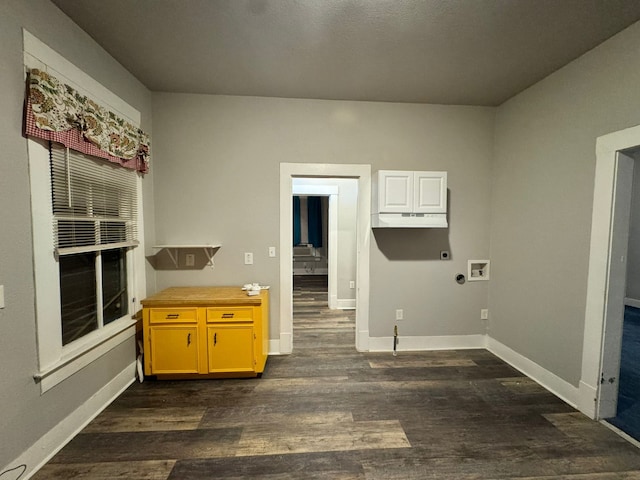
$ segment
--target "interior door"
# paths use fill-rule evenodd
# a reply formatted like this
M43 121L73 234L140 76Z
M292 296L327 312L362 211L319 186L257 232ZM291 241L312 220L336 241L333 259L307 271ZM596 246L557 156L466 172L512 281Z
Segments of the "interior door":
M605 318L601 367L601 375L597 410L600 418L610 418L616 415L620 365L620 359L622 344L622 334L624 315L624 300L626 289L627 254L633 179L634 162L632 158L618 151L616 162L616 167L610 245L610 255L608 265L608 280L605 307Z

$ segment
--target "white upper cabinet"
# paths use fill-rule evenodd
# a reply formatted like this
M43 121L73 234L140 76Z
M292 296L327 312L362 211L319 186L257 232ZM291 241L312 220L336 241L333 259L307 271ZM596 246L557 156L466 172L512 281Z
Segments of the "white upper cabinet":
M380 170L378 174L377 190L378 202L376 213L447 213L447 172L421 172Z
M378 186L379 212L384 213L404 213L413 211L414 195L414 183L413 172L403 171L378 171Z
M413 213L446 213L447 209L447 172L413 172Z

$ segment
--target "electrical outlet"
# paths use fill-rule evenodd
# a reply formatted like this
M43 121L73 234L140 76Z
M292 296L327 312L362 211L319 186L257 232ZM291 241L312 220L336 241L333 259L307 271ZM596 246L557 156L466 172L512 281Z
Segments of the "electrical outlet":
M244 253L244 264L247 265L252 265L253 263L253 253L249 252L245 252L247 253Z
M185 257L185 266L190 267L196 266L195 265L195 254L186 254Z
M268 252L269 257L276 257L276 247L272 246L273 247L269 247Z
M403 313L403 309L396 309L396 320L403 320L404 318Z
M488 309L481 309L481 320L487 320L488 318L489 313Z
M349 287L350 289L354 289L355 287L355 281L350 281L349 283Z

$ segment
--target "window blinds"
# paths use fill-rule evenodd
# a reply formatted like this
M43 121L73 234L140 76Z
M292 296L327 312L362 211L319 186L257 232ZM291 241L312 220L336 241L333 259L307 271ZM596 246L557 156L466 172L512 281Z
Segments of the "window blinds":
M51 143L50 156L52 187L52 199L54 223L54 245L59 255L124 247L137 245L137 177L135 171L119 167L108 162L73 151L57 144Z

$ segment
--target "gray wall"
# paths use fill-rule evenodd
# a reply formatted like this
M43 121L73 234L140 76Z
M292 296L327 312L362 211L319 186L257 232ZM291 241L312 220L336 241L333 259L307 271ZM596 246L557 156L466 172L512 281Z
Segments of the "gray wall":
M267 247L279 244L279 163L372 164L372 169L443 170L449 171L450 209L448 230L379 231L372 234L370 335L391 336L395 307L406 310L402 334L427 336L482 333L479 309L486 307L487 289L486 281L460 286L454 282L456 272L466 272L467 259L488 257L489 251L490 164L492 152L494 108L332 101L153 93L156 228L158 243L181 243L220 242L222 247L215 257L216 268L197 271L157 271L158 289L173 285L242 284L253 281L271 285L271 338L279 337L279 258L268 258ZM243 252L254 252L254 266L243 265ZM452 260L439 261L439 251L451 249Z
M640 68L640 22L629 28L499 107L496 119L495 158L493 168L491 244L492 266L489 297L491 336L577 387L580 378L595 164L596 137L640 123Z
M47 0L3 0L0 4L0 110L3 121L0 136L2 151L0 158L0 244L0 284L5 285L6 307L0 310L0 435L0 468L19 456L45 433L84 402L135 359L134 341L127 342L43 395L32 377L37 368L29 183L26 141L22 135L23 104L25 88L23 60L22 26L137 109L142 112L142 128L151 131L150 93L100 48L79 28Z

